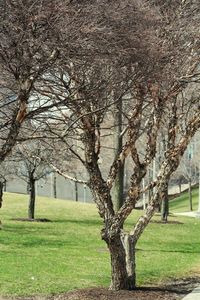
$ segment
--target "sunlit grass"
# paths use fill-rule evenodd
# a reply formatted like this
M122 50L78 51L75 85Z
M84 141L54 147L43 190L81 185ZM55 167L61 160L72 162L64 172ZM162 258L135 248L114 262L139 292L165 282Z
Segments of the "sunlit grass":
M189 199L189 195L188 192L186 192L182 194L174 200L171 200L170 203L170 210L174 212L185 212L190 211ZM192 190L192 199L193 209L194 211L198 209L198 199L199 189L195 188L193 189Z
M100 237L100 231L102 227L102 221L99 216L95 205L38 197L36 209L36 218L46 218L52 221L47 223L13 221L12 218L27 217L27 195L5 193L4 207L0 211L0 218L3 223L3 228L0 232L0 292L1 296L10 295L14 296L19 295L54 294L78 288L101 286L108 286L110 281L110 269L109 254L105 244ZM170 220L182 222L184 224L161 224L151 223L148 227L137 245L137 280L139 285L158 282L172 277L185 276L196 265L200 265L200 221L196 219L171 217ZM135 211L126 223L129 228L136 220L141 212Z

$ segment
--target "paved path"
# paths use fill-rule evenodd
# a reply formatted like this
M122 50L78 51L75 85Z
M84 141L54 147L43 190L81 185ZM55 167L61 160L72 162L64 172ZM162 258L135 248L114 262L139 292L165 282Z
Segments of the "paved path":
M182 300L200 300L200 286L196 288L192 291L192 292L183 298ZM176 215L181 215L191 217L200 218L200 212L198 211L191 211L191 212L175 213L173 214Z
M179 215L191 217L200 218L200 211L189 211L191 212L186 212L176 213L172 213L175 215ZM200 298L198 299L200 300Z
M200 300L200 286L196 288L192 291L192 292L183 298L182 300Z

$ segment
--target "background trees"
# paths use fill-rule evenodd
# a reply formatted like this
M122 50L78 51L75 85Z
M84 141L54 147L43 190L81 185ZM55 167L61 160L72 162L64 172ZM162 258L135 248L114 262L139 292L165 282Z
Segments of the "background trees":
M192 187L194 187L197 183L198 185L199 175L199 157L198 152L199 136L199 132L198 132L193 140L192 140L185 153L176 172L175 173L172 177L172 181L177 184L179 185L179 192L181 193L183 189L182 188L182 184L184 184L184 189L188 189L188 196L189 200L188 205L188 209L191 210L193 209L192 196Z
M20 92L17 99L19 106L6 140L7 149L2 157L6 156L15 142L26 111L28 98L34 82L34 96L39 97L49 110L47 114L43 114L33 119L40 134L44 132L44 138L60 141L65 152L70 153L71 157L78 159L87 171L87 183L93 194L99 213L103 220L102 238L106 243L110 252L112 273L111 289L135 289L135 245L160 203L171 175L177 168L188 145L200 126L199 97L188 102L185 97L179 97L191 80L196 79L196 69L199 62L198 42L199 32L198 22L199 8L197 1L170 1L167 6L165 1L104 1L100 2L72 1L62 3L63 17L59 19L59 40L54 38L53 49L42 45L48 44L55 30L51 30L47 35L49 27L45 28L39 15L37 19L41 23L30 22L26 15L27 27L25 33L30 31L36 44L34 27L39 28L45 40L39 40L39 49L43 52L35 54L27 61L26 56L34 45L29 43L29 51L22 49L22 73L16 73ZM123 133L123 141L113 159L113 148L109 165L105 166L100 164L110 150L105 148L105 132L111 128L109 121L114 105L125 120L124 128L119 130L118 136ZM121 206L113 207L112 189L123 164L130 158L133 169L129 179L127 198ZM124 224L143 193L150 189L152 190L152 196L145 212L128 234L124 229ZM155 176L146 188L141 186L156 157L164 129L165 137L165 149ZM44 12L45 20L53 16L57 9L51 3ZM44 109L38 108L36 101L35 111L44 113ZM53 65L59 49L59 60ZM34 116L35 112L31 112L25 115ZM11 135L13 143L8 142ZM48 16L49 8L52 13ZM43 61L42 66L37 63ZM22 45L28 45L25 41ZM37 79L41 80L36 84Z

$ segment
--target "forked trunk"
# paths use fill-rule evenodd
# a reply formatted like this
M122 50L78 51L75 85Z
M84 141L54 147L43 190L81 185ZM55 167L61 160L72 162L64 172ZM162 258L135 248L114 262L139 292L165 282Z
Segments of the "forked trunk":
M31 178L33 179L30 179L29 186L30 184L30 195L29 199L28 214L28 218L30 219L34 219L35 211L35 179Z
M110 289L113 290L133 290L135 287L136 280L135 273L135 248L133 243L130 237L127 233L126 235L117 236L117 237L108 243L109 251L110 249L111 261L111 282Z

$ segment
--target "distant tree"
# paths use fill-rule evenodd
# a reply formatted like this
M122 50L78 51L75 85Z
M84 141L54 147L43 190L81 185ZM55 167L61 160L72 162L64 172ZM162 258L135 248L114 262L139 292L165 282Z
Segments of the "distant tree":
M14 174L26 182L27 186L27 190L29 195L28 214L28 219L35 219L35 211L36 189L36 184L38 180L45 177L52 172L52 171L45 161L46 161L47 157L49 158L50 153L44 147L40 142L34 141L28 143L24 143L20 145L15 149L15 153L13 154L11 162L14 166Z
M7 162L5 161L2 165L1 163L0 179L0 208L2 207L3 201L3 193L6 186L6 184L8 177L12 174L12 170L9 168Z
M11 169L10 166L7 160L2 163L1 162L0 177L0 209L3 205L3 196L4 192L6 189L6 185L8 178L9 180L10 175L14 174L13 173L12 167ZM1 221L0 219L0 226L2 222Z

